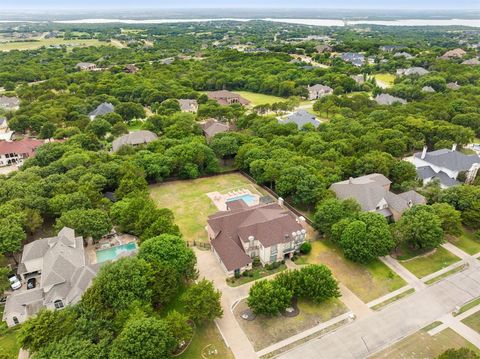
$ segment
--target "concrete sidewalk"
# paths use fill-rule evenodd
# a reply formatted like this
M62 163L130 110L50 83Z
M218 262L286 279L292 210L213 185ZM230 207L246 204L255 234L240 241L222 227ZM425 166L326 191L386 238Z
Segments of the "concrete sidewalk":
M427 286L419 279L409 271L396 260L389 255L384 257L380 257L380 260L385 264L403 279L418 292Z

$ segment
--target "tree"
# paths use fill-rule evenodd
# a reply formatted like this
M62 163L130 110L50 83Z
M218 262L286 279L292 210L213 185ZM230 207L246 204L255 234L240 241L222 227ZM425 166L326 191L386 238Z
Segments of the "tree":
M439 356L438 355L437 359L476 359L480 358L480 356L476 354L473 350L466 348L462 347L464 348L452 349L454 348L450 349L447 350Z
M21 249L21 244L26 238L26 234L20 225L15 223L9 223L3 219L0 223L0 253L5 254L13 254Z
M354 218L361 208L355 200L349 199L343 201L333 198L332 199L328 199L320 203L317 208L314 217L314 227L322 233L330 235L332 226L344 218Z
M293 292L282 286L277 281L262 280L257 282L249 289L249 295L247 299L247 304L254 313L269 316L273 316L282 312L291 305L291 301L293 294Z
M150 317L143 318L141 317L129 320L117 338L113 342L109 358L114 359L123 359L127 358L136 359L149 359L170 358L172 353L175 348L176 342L172 333L165 321Z
M443 242L443 236L442 223L439 217L435 213L434 209L430 206L424 205L416 205L405 212L400 220L396 223L394 232L399 241L404 241L414 248L419 249L432 249L437 247Z
M211 321L217 318L222 317L223 313L220 302L221 294L213 285L213 282L204 279L199 282L194 284L188 288L186 292L182 295L181 300L185 307L187 315L196 322Z
M138 256L148 262L154 264L167 264L175 268L182 277L186 279L194 279L197 273L195 269L196 261L195 255L191 249L185 245L185 242L179 237L175 235L165 234L148 239L141 244Z
M104 119L100 118L92 120L86 128L85 131L90 131L96 135L97 137L102 138L109 132L112 130L112 126L109 122Z
M90 341L72 335L59 338L58 341L49 342L32 356L36 359L62 359L66 358L73 359L89 359L102 357L102 346L94 344Z
M125 121L129 122L134 119L140 119L145 118L146 115L145 110L142 105L137 103L131 102L124 102L126 103L121 103L116 106L115 108L115 112L121 116Z
M177 347L184 343L188 343L191 339L193 335L193 329L189 322L188 317L174 310L167 314L165 321L169 329L176 341Z
M154 305L158 306L169 303L173 298L178 291L178 285L182 279L180 274L176 268L169 264L160 262L153 262L155 263L150 263L153 275L153 282L151 286L152 292L152 301Z
M304 242L300 247L300 252L303 254L307 254L311 252L312 247L311 243L307 242Z
M29 318L26 322L22 324L18 337L20 345L31 352L36 352L47 345L48 343L57 341L73 332L76 319L76 315L74 310L70 308L65 308L64 310L56 311L45 309L40 310L36 316Z
M85 237L91 237L96 241L106 234L112 229L112 225L107 213L99 209L75 209L63 213L56 221L55 228L59 230L64 227L69 227L74 229L78 235Z
M387 255L395 245L395 243L386 220L383 216L377 213L367 212L359 213L358 220L353 221L346 226L343 231L340 238L340 244L344 252L346 258L355 261L363 263L367 263L381 256Z
M8 276L11 272L11 270L7 267L0 267L0 293L2 293L6 290L10 288L10 283L8 277Z
M296 288L294 291L294 295L298 297L308 298L318 303L330 298L339 297L340 295L337 281L334 278L329 268L324 265L309 265L293 272L297 275L296 284Z
M133 303L136 301L147 303L151 302L152 294L151 286L153 279L151 267L142 259L135 257L125 257L101 267L99 272L92 285L86 292L97 292L97 299L104 308L116 311L128 308Z
M440 218L441 222L442 230L443 228L444 233L457 236L461 234L462 230L461 225L461 213L454 208L450 205L446 203L434 203L432 207L436 215Z

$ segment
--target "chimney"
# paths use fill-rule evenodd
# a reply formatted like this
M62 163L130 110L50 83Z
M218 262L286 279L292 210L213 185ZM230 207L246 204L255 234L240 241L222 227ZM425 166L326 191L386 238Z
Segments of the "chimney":
M455 142L452 146L452 151L456 151L457 147L457 145Z
M428 150L427 146L424 146L423 149L421 157L421 159L425 159L426 153L427 155L427 150Z
M282 197L278 197L278 201L277 202L279 206L283 207L284 203L284 199Z
M353 177L349 177L349 184L352 184L353 182Z

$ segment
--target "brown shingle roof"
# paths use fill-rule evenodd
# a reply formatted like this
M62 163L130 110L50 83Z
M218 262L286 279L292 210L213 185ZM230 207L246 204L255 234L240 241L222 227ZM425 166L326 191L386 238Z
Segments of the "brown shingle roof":
M208 98L216 101L221 105L229 105L233 103L239 103L243 105L247 105L251 102L246 99L235 93L229 91L223 90L219 90L221 91L214 91L210 92L207 94Z

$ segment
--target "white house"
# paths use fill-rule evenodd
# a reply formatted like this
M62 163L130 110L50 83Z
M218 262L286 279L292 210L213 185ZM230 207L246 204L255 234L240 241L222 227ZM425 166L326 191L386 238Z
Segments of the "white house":
M308 93L308 98L309 100L313 100L321 98L327 95L329 95L333 93L333 89L331 87L318 84L315 85L307 87Z
M9 327L23 322L43 308L55 310L61 309L68 305L77 303L86 289L90 286L92 280L98 272L99 264L87 264L82 237L76 237L73 229L65 227L55 237L39 239L26 245L23 250L22 258L17 273L24 282L31 278L35 278L37 284L35 288L29 289L24 285L7 297L3 318Z
M421 153L415 153L413 159L413 163L416 167L417 172L417 176L425 184L434 180L439 180L441 188L446 188L460 183L457 179L460 173L465 172L466 176L466 182L469 183L474 180L480 167L480 157L477 155L466 155L456 150L456 145L453 145L452 150L444 149L428 152L426 146Z

